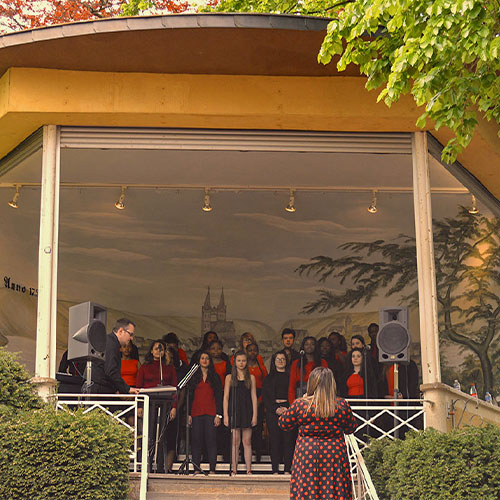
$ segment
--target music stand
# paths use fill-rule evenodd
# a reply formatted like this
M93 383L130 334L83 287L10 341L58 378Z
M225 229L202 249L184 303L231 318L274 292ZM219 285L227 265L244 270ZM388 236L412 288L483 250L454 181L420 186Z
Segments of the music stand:
M150 395L150 423L156 419L155 437L154 442L148 443L148 458L151 471L158 472L158 451L159 447L162 442L169 420L169 414L172 404L172 393L176 392L176 388L172 386L164 386L160 385L152 388L141 388L139 394L146 394ZM160 449L163 453L163 444ZM170 408L167 407L170 402ZM153 429L150 426L150 431ZM153 409L155 413L153 414Z
M190 452L189 419L189 387L186 390L186 427L185 450L186 455L185 459L180 466L177 472L179 474L183 474L188 475L190 472L190 463L193 467L195 473L197 471L206 475L208 474L202 470L199 465L195 464L190 457ZM199 369L200 365L195 363L188 372L178 385L177 388L178 392L179 392L186 387L192 377L196 372Z

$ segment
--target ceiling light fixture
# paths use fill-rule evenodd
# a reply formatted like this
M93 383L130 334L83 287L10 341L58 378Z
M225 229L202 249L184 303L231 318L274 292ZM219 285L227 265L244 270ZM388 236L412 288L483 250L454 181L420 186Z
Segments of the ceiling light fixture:
M370 205L367 209L369 213L373 214L377 213L378 210L376 204L377 203L376 190L372 190L372 200Z
M294 189L290 189L289 200L288 204L285 208L286 211L292 213L296 211L296 209L294 205L295 199L295 191Z
M207 188L205 188L205 192L204 201L202 208L203 211L208 212L212 211L213 210L210 202L210 198L209 189Z
M14 195L12 200L8 202L8 205L13 208L16 209L18 208L18 202L20 189L20 185L16 184L16 191Z
M120 196L117 202L115 202L115 206L118 210L122 210L126 208L125 207L124 203L126 187L124 186L122 186Z
M470 214L475 215L479 213L479 210L478 210L475 196L471 194L472 200L472 205L470 209L468 210Z

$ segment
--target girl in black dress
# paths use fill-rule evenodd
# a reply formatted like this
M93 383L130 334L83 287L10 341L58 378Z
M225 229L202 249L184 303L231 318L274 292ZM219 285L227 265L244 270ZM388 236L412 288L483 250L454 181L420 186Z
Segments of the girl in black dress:
M232 436L232 475L236 475L239 453L240 442L243 440L244 456L247 474L251 474L251 464L252 452L251 443L252 429L257 423L257 407L256 384L255 377L249 373L247 362L247 357L245 351L239 351L235 354L234 362L231 374L226 376L225 382L223 407L224 411L224 425L231 428Z
M289 369L288 358L285 351L279 351L273 355L271 362L270 373L263 382L262 393L263 401L266 411L266 420L269 432L271 460L273 474L278 474L280 461L283 461L285 474L290 473L293 456L294 441L294 437L292 432L281 430L278 426L278 418L285 412L288 407L288 399Z

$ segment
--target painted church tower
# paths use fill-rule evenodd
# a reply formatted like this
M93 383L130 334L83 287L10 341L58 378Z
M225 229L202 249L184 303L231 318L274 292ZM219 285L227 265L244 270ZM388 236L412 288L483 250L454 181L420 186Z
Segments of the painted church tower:
M210 287L208 287L207 293L203 306L202 304L201 327L201 333L203 334L208 331L214 329L215 324L226 329L226 313L227 309L225 303L224 292L222 288L218 306L211 307Z

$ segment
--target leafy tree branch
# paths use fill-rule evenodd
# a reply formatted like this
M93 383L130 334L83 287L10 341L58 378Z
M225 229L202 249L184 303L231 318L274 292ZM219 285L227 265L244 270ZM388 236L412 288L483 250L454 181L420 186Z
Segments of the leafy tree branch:
M500 286L500 223L498 219L470 214L466 207L461 207L456 217L434 221L434 243L435 253L437 298L439 306L441 337L470 349L478 358L482 371L485 390L492 390L494 381L490 349L498 337L500 325L500 300L498 293ZM303 314L325 313L331 310L342 310L368 303L382 292L385 297L400 296L403 304L418 305L416 253L415 238L401 234L395 241L349 242L338 247L340 257L317 256L295 270L300 275L316 277L319 282L334 281L341 285L347 285L343 291L335 293L326 289L319 290L317 298L303 307Z

